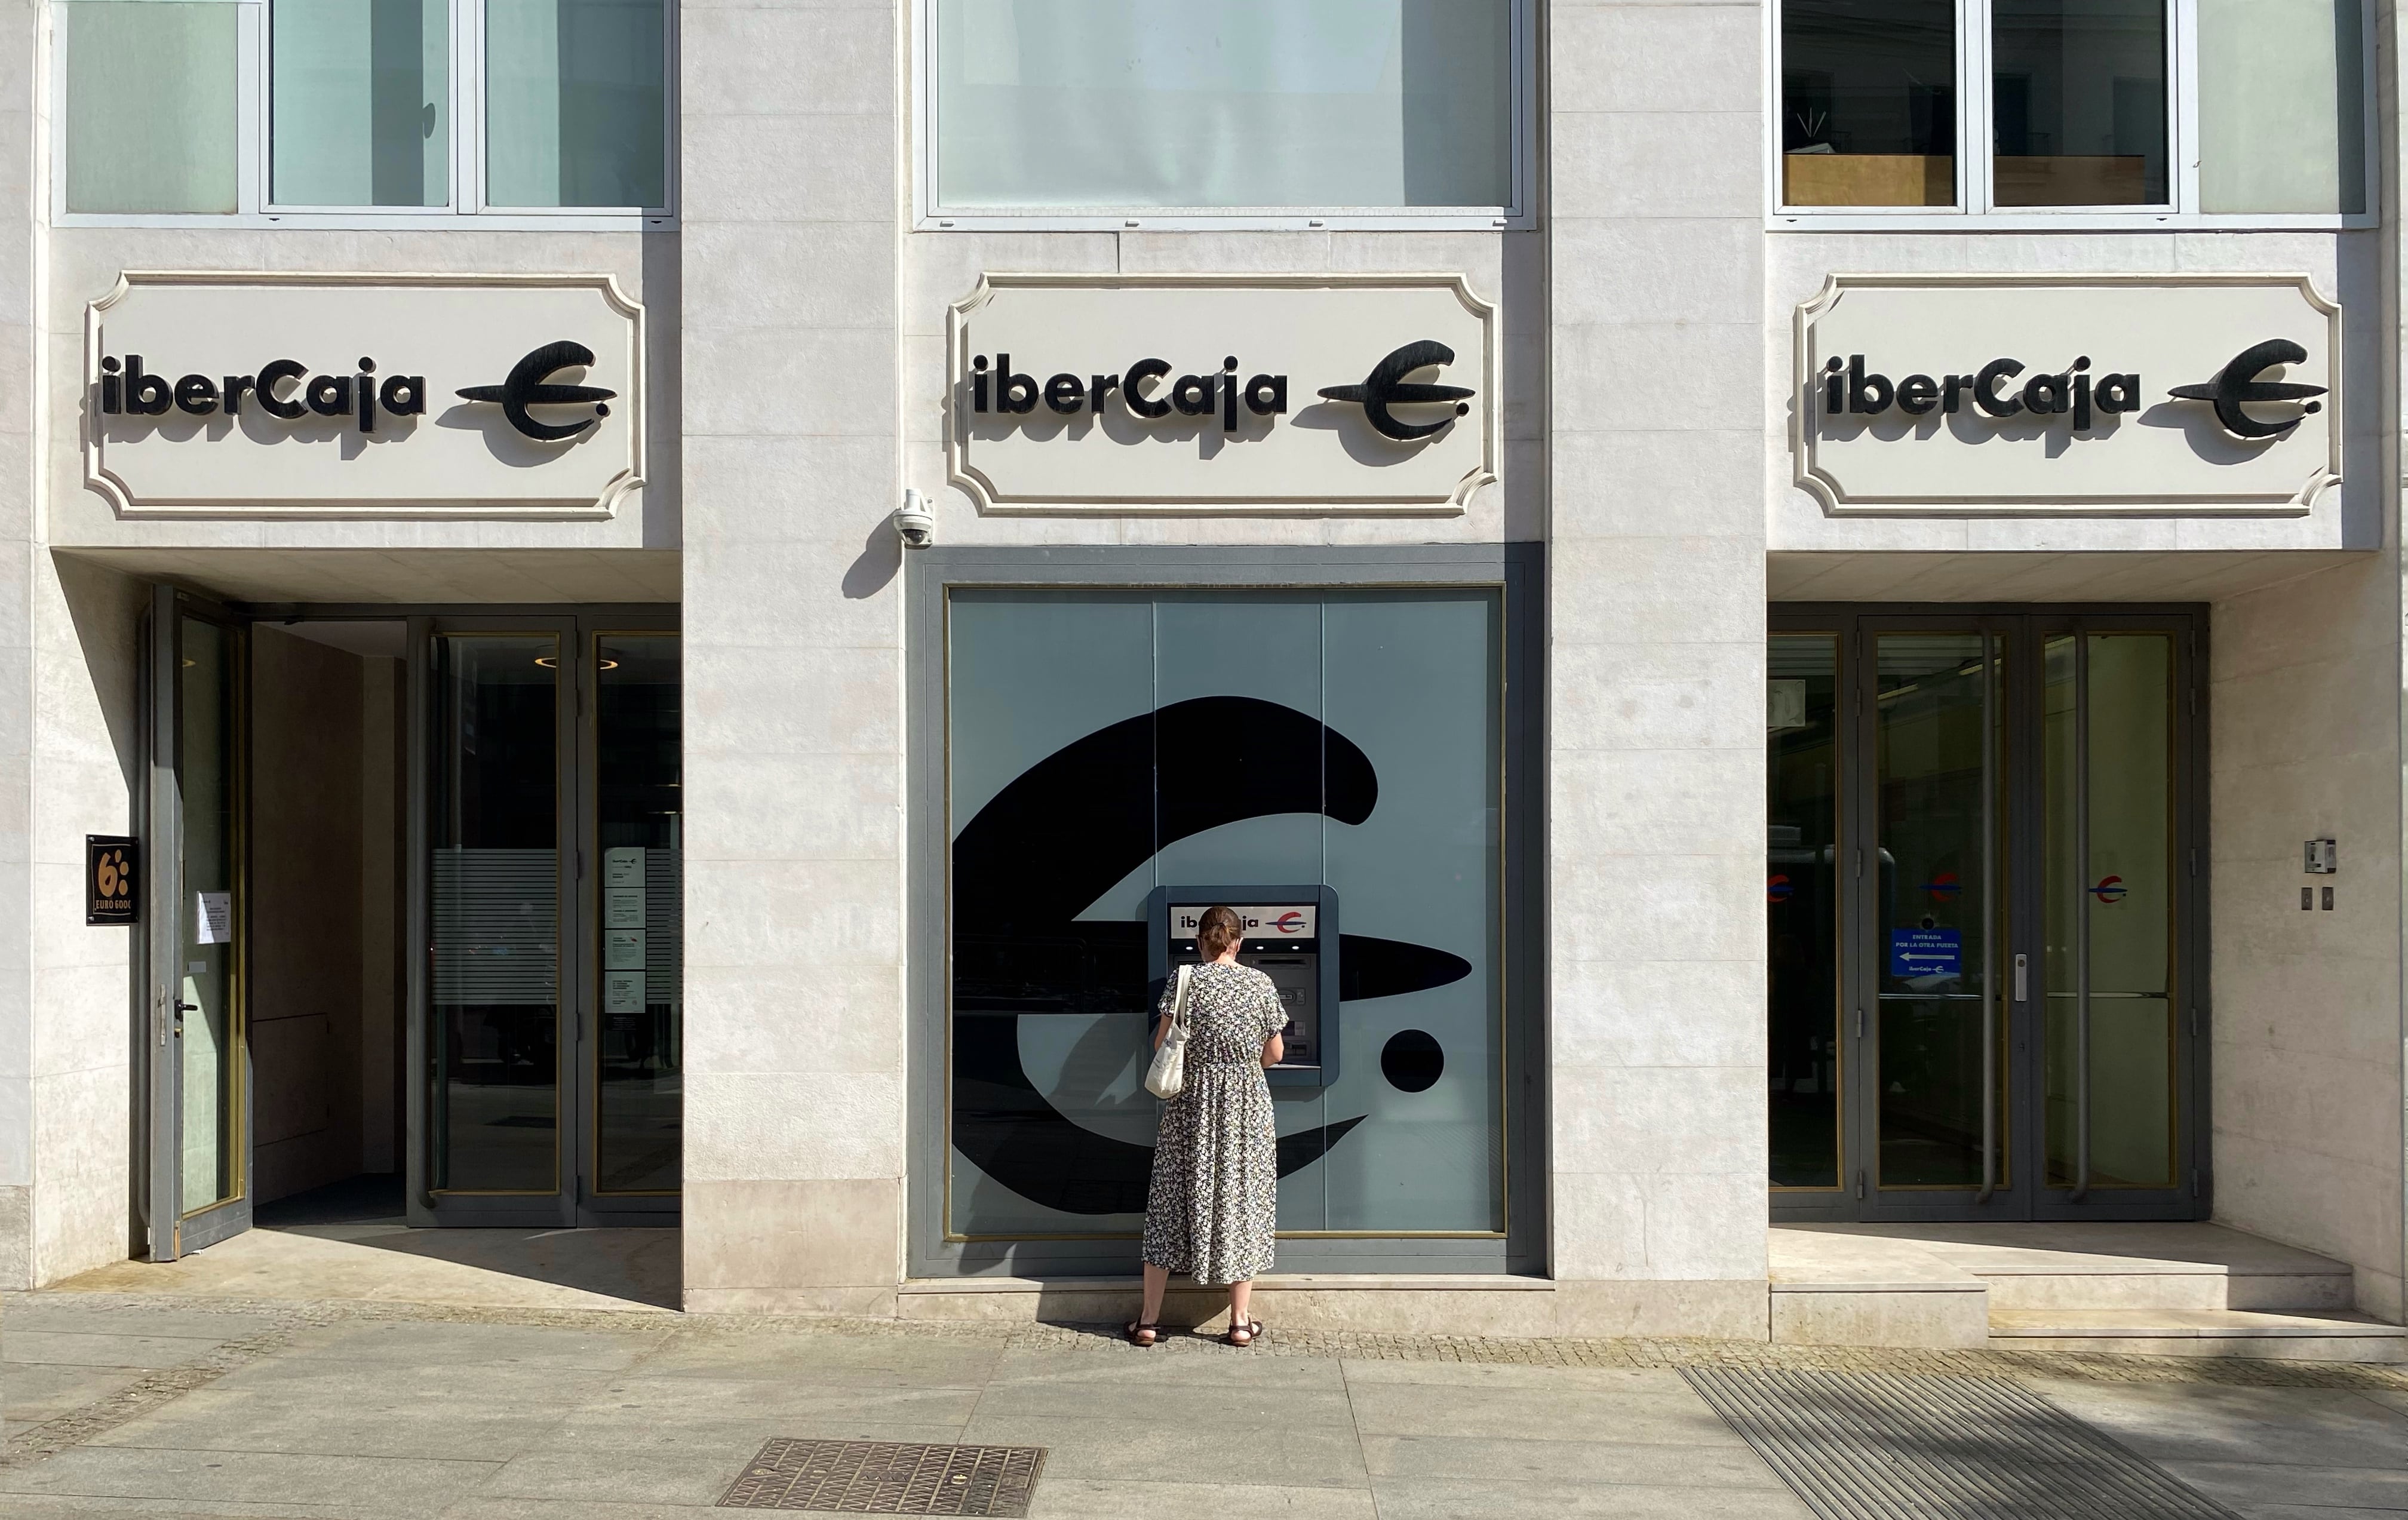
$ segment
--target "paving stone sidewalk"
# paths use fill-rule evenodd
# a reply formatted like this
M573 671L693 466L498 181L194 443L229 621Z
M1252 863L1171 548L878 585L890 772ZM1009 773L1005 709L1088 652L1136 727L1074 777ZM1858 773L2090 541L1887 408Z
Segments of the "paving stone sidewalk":
M0 1516L441 1517L445 1520L662 1520L710 1508L767 1441L778 1437L1046 1446L1050 1452L1031 1516L1305 1517L1805 1516L1809 1513L1682 1380L1677 1369L1703 1364L2012 1377L2251 1520L2360 1520L2408 1513L2408 1369L1971 1352L1885 1352L1684 1341L1523 1341L1276 1331L1250 1353L1183 1336L1148 1353L1123 1346L1104 1326L946 1325L54 1293L0 1297Z

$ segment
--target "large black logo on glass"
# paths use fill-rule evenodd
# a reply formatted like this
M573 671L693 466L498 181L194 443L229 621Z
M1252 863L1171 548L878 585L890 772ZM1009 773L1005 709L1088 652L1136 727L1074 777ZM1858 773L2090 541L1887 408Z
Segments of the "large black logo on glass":
M536 441L555 442L573 437L596 425L596 419L609 415L607 401L617 394L611 390L582 385L549 383L551 376L564 368L592 366L596 357L590 349L572 340L558 340L533 351L516 363L501 384L464 387L455 393L465 401L499 403L506 420L519 433ZM594 402L593 414L573 423L546 423L530 415L530 406L555 406Z
M1018 1040L1020 1018L1055 1013L1124 1012L1148 993L1146 923L1080 921L1076 916L1167 845L1232 823L1286 813L1312 813L1356 825L1370 817L1380 791L1371 760L1347 738L1297 710L1254 698L1220 695L1180 702L1094 731L1033 765L983 806L953 843L953 963L952 1145L1022 1198L1065 1212L1091 1216L1144 1211L1153 1149L1087 1130L1055 1109L1025 1070ZM1469 974L1465 959L1427 946L1345 933L1340 943L1340 1001L1359 1001L1446 985ZM1278 1172L1284 1177L1312 1163L1363 1121L1359 1115L1278 1140Z
M2175 397L2210 402L2220 425L2234 437L2250 440L2281 437L2295 428L2306 414L2317 411L2322 404L2309 398L2326 394L2326 388L2300 383L2263 380L2258 378L2269 367L2305 363L2306 350L2292 340L2274 338L2253 345L2234 357L2209 382L2171 387L2169 394ZM2300 414L2279 422L2261 421L2244 409L2248 403L2300 400Z

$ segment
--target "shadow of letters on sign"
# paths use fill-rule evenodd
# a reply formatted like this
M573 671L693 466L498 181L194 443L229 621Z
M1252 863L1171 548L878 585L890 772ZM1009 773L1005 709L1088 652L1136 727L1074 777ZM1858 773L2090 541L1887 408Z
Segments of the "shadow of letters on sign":
M1475 491L1498 479L1499 446L1498 312L1457 275L1178 276L990 274L950 311L946 404L949 478L984 511L1460 513Z
M643 311L607 276L412 276L128 273L85 314L84 480L122 516L602 517L643 482Z
M1833 513L2037 513L2303 516L2341 480L2340 311L2301 274L2115 276L1834 275L1798 311L1791 427L1798 485Z

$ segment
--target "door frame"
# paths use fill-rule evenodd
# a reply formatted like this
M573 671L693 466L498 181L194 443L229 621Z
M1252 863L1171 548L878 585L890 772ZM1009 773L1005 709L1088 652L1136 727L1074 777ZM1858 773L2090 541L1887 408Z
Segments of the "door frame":
M408 618L408 733L405 740L408 772L404 952L410 965L408 1030L406 1215L411 1226L576 1226L581 1180L579 1174L587 1085L583 1081L585 968L576 950L585 905L580 825L581 720L587 705L578 619L574 612L480 609L463 613L415 614ZM437 637L481 635L508 637L551 636L570 671L556 671L554 723L555 903L556 1019L554 1036L554 1188L548 1192L434 1189L434 1154L438 1144L433 1090L439 1079L434 1026L432 960L433 746L438 734L431 656Z
M609 1194L596 1191L600 1040L600 856L598 839L599 699L595 640L607 634L683 632L680 608L657 604L414 608L408 615L405 952L408 956L406 1204L410 1225L555 1227L676 1226L681 1219L681 1193ZM432 747L436 738L431 645L437 635L554 633L572 667L556 713L560 894L559 982L562 1012L557 1054L558 1191L552 1195L437 1192L431 1187L433 1055L431 881Z
M405 622L409 631L403 669L407 715L403 742L404 1062L406 1204L411 1226L674 1226L681 1221L681 1194L609 1195L594 1193L599 961L595 775L598 743L594 639L603 633L681 633L681 609L675 603L545 604L222 603L166 582L156 582L145 613L136 670L145 770L136 830L147 850L142 973L146 1000L134 1032L147 1108L136 1116L139 1180L136 1227L150 1259L168 1261L250 1227L253 1092L247 1036L251 709L248 628L252 622ZM561 969L563 1021L561 1104L574 1118L558 1131L566 1147L558 1195L433 1196L427 1190L430 974L425 948L430 939L428 835L432 692L428 662L434 633L472 629L558 632L576 667L558 716L565 883ZM175 700L178 645L150 632L188 610L228 627L236 636L236 728L231 748L236 813L236 1011L242 1060L240 1129L235 1162L243 1183L234 1198L196 1218L169 1217L153 1200L180 1194L180 1090L160 1060L179 989L157 974L179 962L180 869L175 731L158 718L159 702Z
M2001 1008L2005 1098L1998 1111L2001 1183L1986 1205L1973 1202L1973 1189L1881 1189L1876 1164L1877 1046L1865 1032L1875 1028L1878 949L1873 940L1879 870L1841 877L1835 955L1842 1081L1840 1184L1836 1188L1770 1187L1770 1214L1775 1220L1883 1222L2009 1220L2186 1220L2209 1218L2213 1208L2209 930L2207 607L2198 604L1785 603L1769 608L1768 633L1820 633L1837 638L1840 752L1836 756L1837 838L1843 861L1878 851L1874 635L1898 632L1989 632L2000 637L2007 663L1996 710L2003 726L2000 787L2003 931L1997 930L1995 1007ZM2042 1015L2046 1006L2043 885L2035 868L2043 856L2041 656L2047 638L2061 633L2117 631L2165 631L2172 639L2174 697L2171 742L2175 903L2172 1011L2175 1016L2176 1187L2116 1191L2074 1203L2066 1188L2032 1187L2044 1172ZM2020 954L2034 973L2037 994L2019 1005L2013 997L2013 966Z
M143 1183L136 1211L148 1260L168 1262L250 1228L251 1222L253 1098L248 1028L250 852L248 847L250 667L246 618L226 605L165 582L153 584L143 616L137 684L145 761L136 832L145 844L143 967L146 1006L136 1043L145 1101L138 1116ZM216 624L228 634L233 721L226 741L226 782L233 816L229 843L235 921L229 954L228 1056L237 1085L234 1133L228 1140L235 1184L227 1197L187 1214L182 1206L181 914L185 886L180 773L182 722L180 670L182 621L189 616Z

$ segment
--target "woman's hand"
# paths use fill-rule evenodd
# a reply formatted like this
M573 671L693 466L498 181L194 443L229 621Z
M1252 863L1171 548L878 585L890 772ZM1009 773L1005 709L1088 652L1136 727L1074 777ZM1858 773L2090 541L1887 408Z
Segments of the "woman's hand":
M1261 1054L1261 1065L1267 1068L1276 1066L1283 1059L1284 1050L1283 1036L1275 1033L1265 1041Z
M1169 1016L1157 1016L1151 1047L1154 1051L1159 1049L1174 1021Z

